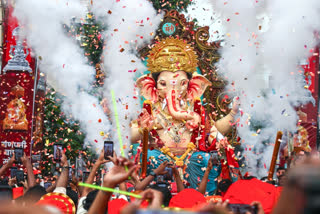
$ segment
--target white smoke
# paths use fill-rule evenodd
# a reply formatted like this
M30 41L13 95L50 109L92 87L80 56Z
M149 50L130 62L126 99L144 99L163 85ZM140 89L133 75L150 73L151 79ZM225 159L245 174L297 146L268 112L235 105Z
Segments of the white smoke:
M80 121L81 128L86 134L86 144L90 144L97 149L101 149L103 145L103 136L100 136L101 132L107 133L110 128L110 124L101 107L97 99L88 93L94 80L95 72L94 68L88 65L82 51L74 39L66 35L65 29L63 29L63 24L68 21L73 17L84 17L87 9L76 0L45 1L41 0L17 0L15 6L14 14L18 19L23 28L28 44L34 51L37 56L42 58L39 62L40 70L46 74L48 83L58 92L65 96L63 107L64 111L71 114L75 119Z
M125 1L107 0L95 0L93 6L92 11L106 24L107 28L104 37L106 41L106 46L104 50L104 64L107 77L105 81L105 95L109 101L110 108L114 111L112 104L110 91L113 90L117 100L117 107L121 130L121 134L125 147L128 148L130 144L130 122L139 115L141 108L138 90L135 86L135 78L143 74L147 69L138 56L138 49L143 45L150 43L151 39L155 36L155 32L161 21L162 15L157 14L151 3L145 0L130 0ZM116 132L116 126L115 115L113 114L112 120L114 132L113 133L113 138L115 142L119 142L118 136Z
M212 4L210 0L193 0L191 4L190 3L187 9L187 12L182 12L188 20L189 21L197 20L197 25L202 26L208 26L209 28L210 37L208 41L210 42L224 39L224 32L225 30L220 18L220 15L216 13L215 9Z
M240 121L237 125L239 135L242 139L242 144L245 149L244 153L247 161L247 170L256 176L266 176L271 158L273 145L277 131L296 131L297 115L293 107L312 101L309 91L304 88L304 77L299 70L299 60L307 58L310 54L310 50L317 44L314 35L314 31L320 28L320 2L316 0L303 1L303 5L300 0L286 0L280 1L274 0L264 1L238 0L224 1L213 1L214 8L220 13L226 30L225 45L221 50L221 59L218 65L219 73L228 80L227 90L238 95L241 101L241 112ZM266 24L265 20L269 20L270 16L269 26L262 26L261 23Z

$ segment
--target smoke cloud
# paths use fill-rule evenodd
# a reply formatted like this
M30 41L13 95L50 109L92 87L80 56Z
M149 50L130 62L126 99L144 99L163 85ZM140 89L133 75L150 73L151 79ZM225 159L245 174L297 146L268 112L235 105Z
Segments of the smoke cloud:
M125 1L107 0L94 1L93 8L93 12L104 22L107 27L104 37L106 41L106 46L104 52L104 65L106 73L105 88L105 95L110 104L112 111L114 111L111 101L111 90L114 90L117 101L118 116L121 128L121 133L124 144L124 148L128 149L130 145L130 122L140 114L141 108L138 90L135 86L135 78L143 74L147 69L138 56L138 49L143 45L148 44L155 34L157 28L160 23L162 16L156 13L151 3L145 0L130 0ZM116 126L115 115L114 113L112 118L113 130L113 138L115 142L119 142L118 136L116 132Z
M304 1L302 5L300 0L284 0L254 1L246 0L242 1L233 0L229 1L212 1L213 6L220 15L225 29L225 44L221 51L221 59L218 64L218 71L228 82L226 90L240 97L241 103L239 121L237 125L238 135L242 138L241 142L245 150L243 154L246 158L247 166L246 170L257 176L266 176L270 162L277 131L295 131L298 118L294 107L313 101L310 92L304 88L305 84L303 73L299 67L299 61L308 57L315 46L317 41L314 35L314 31L320 28L319 24L320 18L320 2L315 0Z
M28 44L33 50L37 56L42 58L39 62L40 70L46 74L48 84L52 86L57 91L65 96L63 104L63 108L66 114L71 114L75 119L80 121L80 125L82 129L86 134L86 145L90 144L97 149L101 149L103 145L103 137L100 132L107 133L110 129L110 123L104 113L96 97L92 96L88 93L94 80L95 72L94 68L88 65L81 49L74 39L66 35L65 30L62 25L67 22L73 17L84 17L87 9L76 0L60 1L26 0L17 0L15 6L14 15L18 18L19 22L23 27L23 32L27 38Z
M210 37L208 41L210 42L224 39L224 32L225 30L220 18L220 14L216 13L215 9L211 3L211 0L193 0L192 3L188 7L186 12L182 12L188 20L188 21L192 21L196 19L198 25L201 26L209 26L209 29Z

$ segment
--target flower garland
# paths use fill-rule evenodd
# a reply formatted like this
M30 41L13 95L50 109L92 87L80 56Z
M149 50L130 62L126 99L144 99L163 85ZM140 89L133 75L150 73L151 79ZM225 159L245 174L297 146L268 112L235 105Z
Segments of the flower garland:
M175 161L175 165L180 167L184 165L184 160L188 154L189 153L193 151L196 147L196 145L194 143L190 142L187 146L187 150L185 152L181 157L177 157L171 153L170 148L166 147L165 146L160 149L161 152L168 156Z

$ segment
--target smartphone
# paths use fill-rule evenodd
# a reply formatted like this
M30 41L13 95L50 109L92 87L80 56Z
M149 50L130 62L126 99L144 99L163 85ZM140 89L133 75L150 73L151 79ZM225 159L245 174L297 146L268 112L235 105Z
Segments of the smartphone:
M18 184L23 181L24 181L24 172L21 170L17 170L16 173L17 184Z
M52 183L50 182L45 182L44 185L45 190L46 189L50 187L51 185L52 187Z
M16 168L18 167L11 167L10 170L11 170L10 174L11 178L12 178L16 177L16 173L18 169Z
M13 199L13 195L12 188L10 186L6 185L0 185L0 202L3 201L11 201Z
M219 155L217 151L212 151L211 154L211 158L213 166L218 166L220 162L219 159Z
M32 155L31 158L32 163L36 163L40 161L41 159L41 154L35 154L37 155Z
M73 170L72 167L69 167L68 176L68 180L71 181L72 181L72 174Z
M86 181L89 176L90 172L88 171L84 171L82 177L82 182L86 182Z
M54 149L53 147L54 151L54 160L58 162L60 162L60 161L62 157L63 148L62 144L54 144Z
M165 183L164 175L159 175L158 174L156 183Z
M113 156L113 141L104 141L104 157L107 161L109 159L108 156L114 157Z
M247 204L229 204L227 205L228 207L233 213L238 214L245 214L249 212L251 214L257 214L257 208L256 206L252 206Z
M15 157L15 161L18 163L21 163L22 162L21 159L23 157L24 149L22 148L14 148Z
M165 167L165 171L167 171L167 172L164 176L164 180L172 180L173 176L173 173L172 168L168 167Z

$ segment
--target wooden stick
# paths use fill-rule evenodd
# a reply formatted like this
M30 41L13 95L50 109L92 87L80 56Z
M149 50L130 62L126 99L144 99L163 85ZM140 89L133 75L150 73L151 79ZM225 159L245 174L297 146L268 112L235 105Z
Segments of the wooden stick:
M148 148L149 132L147 128L145 128L143 129L142 150L142 164L141 177L144 178L146 177L147 170L147 166Z
M276 163L279 151L280 146L280 142L283 134L280 130L279 132L278 130L277 135L274 147L272 158L270 165L268 176L268 180L272 180L273 179L273 175L275 170Z

